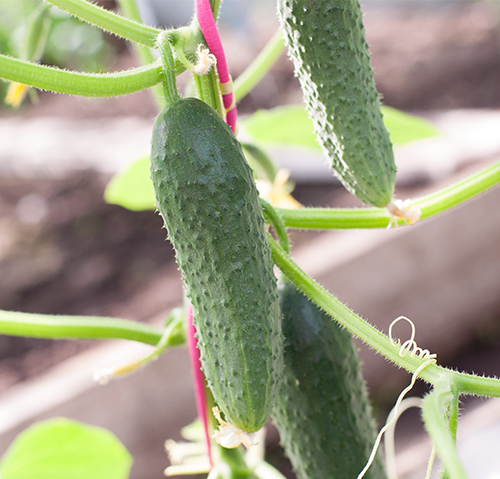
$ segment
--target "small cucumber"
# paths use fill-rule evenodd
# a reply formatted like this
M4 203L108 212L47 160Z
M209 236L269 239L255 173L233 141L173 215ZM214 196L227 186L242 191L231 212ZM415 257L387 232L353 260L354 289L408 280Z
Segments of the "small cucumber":
M379 207L384 207L392 200L396 170L391 142L382 119L379 96L375 88L373 71L371 67L368 47L365 38L360 6L357 0L279 0L278 9L290 56L295 66L295 73L299 80L319 142L331 162L334 172L346 188L364 202Z
M376 438L375 426L364 380L360 371L360 363L355 345L349 332L341 327L330 317L315 305L291 283L279 283L280 306L283 314L284 354L284 375L278 400L273 411L273 418L280 434L281 441L299 479L331 478L336 479L355 479L366 465ZM365 476L372 479L384 479L386 474L378 457Z
M277 286L262 210L251 169L246 162L239 143L229 128L215 111L205 103L195 98L184 98L175 101L157 116L153 129L151 156L151 174L158 208L165 222L194 312L194 323L197 331L202 367L213 395L227 422L246 432L258 431L269 417L279 388L282 370L281 316L278 303Z

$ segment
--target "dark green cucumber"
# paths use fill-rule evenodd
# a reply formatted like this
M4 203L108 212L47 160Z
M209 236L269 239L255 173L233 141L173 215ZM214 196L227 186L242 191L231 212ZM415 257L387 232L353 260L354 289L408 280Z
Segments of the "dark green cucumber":
M348 190L364 202L379 207L384 207L392 200L396 170L391 142L383 121L380 109L380 100L376 88L358 0L278 0L279 12L290 57L294 63L296 75L300 82L305 100L320 144L332 163L333 171Z
M299 479L355 479L366 465L376 438L375 426L364 380L360 371L360 363L355 345L349 332L341 327L290 283L279 283L280 306L283 314L284 354L284 374L279 396L273 411L273 418L280 434L281 441ZM383 479L385 475L381 461L377 458L365 477L373 479Z
M246 162L239 143L229 128L215 111L201 100L185 98L176 101L157 116L153 129L151 156L151 174L158 207L168 231L193 309L203 370L216 401L229 423L247 432L259 430L268 419L279 388L282 369L282 349L281 322L276 283L262 210L251 169Z

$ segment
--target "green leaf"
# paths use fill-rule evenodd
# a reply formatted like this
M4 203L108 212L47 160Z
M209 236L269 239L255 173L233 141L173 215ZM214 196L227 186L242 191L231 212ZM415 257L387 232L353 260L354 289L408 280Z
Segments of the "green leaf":
M259 110L247 118L240 122L245 129L254 139L262 144L281 144L313 148L322 151L317 142L312 123L304 106L300 105L286 105L267 110Z
M257 141L262 144L275 145L279 144L309 148L321 150L317 142L312 123L304 106L300 105L280 106L270 110L260 110L241 122L246 131ZM439 134L435 127L424 119L413 116L392 108L382 106L384 121L394 145L400 145L425 137L435 136Z
M116 204L133 211L137 211L155 209L156 202L153 187L150 178L150 163L147 157L141 158L132 163L127 169L115 175L108 184L104 194L105 201L111 204Z
M439 131L428 121L418 117L411 115L390 107L382 106L381 109L383 115L384 123L390 135L391 140L394 145L402 145L419 139L436 136L439 136Z
M121 442L110 432L104 429L87 425L71 420L63 418L57 418L37 423L19 434L2 459L0 466L0 478L5 479L125 479L129 476L132 458Z

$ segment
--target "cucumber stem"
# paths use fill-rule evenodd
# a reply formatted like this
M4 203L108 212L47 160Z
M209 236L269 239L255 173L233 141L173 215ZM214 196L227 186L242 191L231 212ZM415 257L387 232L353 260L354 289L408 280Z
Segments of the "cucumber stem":
M435 385L434 391L429 394L424 398L422 408L422 415L427 430L433 442L442 461L445 470L445 474L452 479L467 479L467 475L461 463L455 446L455 442L452 431L450 431L443 412L449 409L450 405L455 399L455 395L449 382L446 380Z
M390 224L391 218L386 209L374 208L313 208L291 209L278 208L278 212L282 217L287 227L301 229L316 229L320 230L333 229L372 228L385 228ZM497 162L449 186L435 192L412 201L413 206L420 208L422 214L420 220L431 217L448 210L466 201L495 186L500 184L500 162ZM397 224L401 226L405 224L403 220L397 220Z
M274 228L280 245L283 250L288 254L290 253L290 248L288 235L286 231L286 227L283 220L280 216L276 211L273 206L264 199L260 198L261 203L263 208L264 217Z
M161 65L154 63L141 67L114 73L94 74L69 71L24 61L0 53L0 78L24 84L33 87L54 92L87 97L114 97L140 91L151 87L161 81Z
M0 334L4 335L54 339L122 339L135 341L156 346L162 337L162 330L139 322L108 317L49 315L28 313L0 310Z
M162 79L166 106L168 106L181 98L177 90L175 71L175 62L173 56L168 34L166 32L162 32L158 37L157 42L157 46L160 52L163 66L163 77Z

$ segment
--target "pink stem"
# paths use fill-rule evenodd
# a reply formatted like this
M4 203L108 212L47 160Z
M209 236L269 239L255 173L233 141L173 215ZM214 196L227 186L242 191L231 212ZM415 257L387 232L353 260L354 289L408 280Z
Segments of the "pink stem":
M188 309L187 324L187 341L191 360L194 379L195 395L198 414L202 422L205 433L205 440L210 466L213 466L211 454L211 450L208 426L207 409L207 403L205 387L205 379L201 369L200 354L197 345L196 330L193 321L193 315L192 306L190 305Z
M217 62L216 64L220 82L224 84L231 81L223 48L220 38L213 15L209 0L196 0L196 17L203 35L211 53L216 57ZM222 95L224 106L226 110L226 122L231 128L233 132L236 132L237 118L237 113L236 106L232 104L234 96L232 92Z

